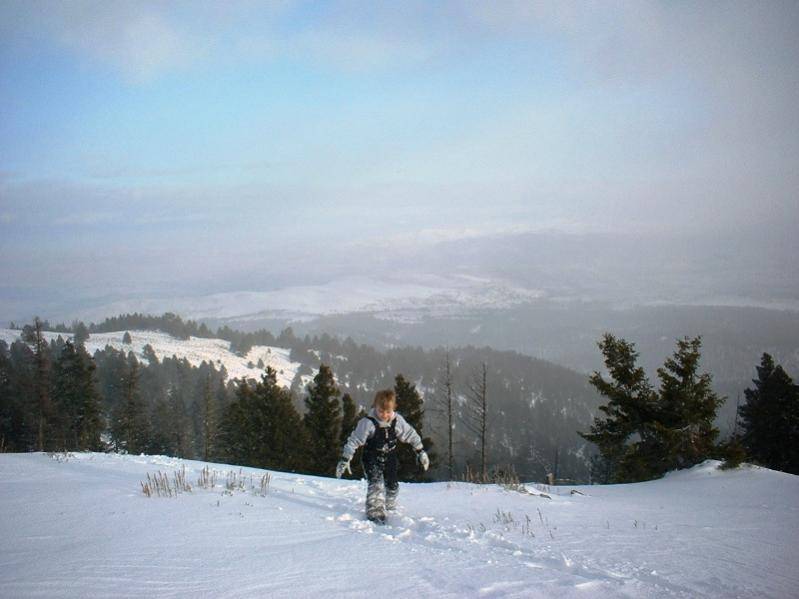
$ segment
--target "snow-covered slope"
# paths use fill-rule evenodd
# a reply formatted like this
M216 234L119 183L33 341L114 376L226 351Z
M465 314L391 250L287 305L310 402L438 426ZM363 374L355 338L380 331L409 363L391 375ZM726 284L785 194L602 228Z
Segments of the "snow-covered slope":
M150 344L159 360L169 357L186 358L193 366L199 366L203 361L214 364L218 370L223 365L228 373L229 378L251 378L259 380L264 370L257 367L259 360L263 360L264 368L271 366L277 371L278 383L284 386L290 386L300 365L289 358L290 349L266 346L254 346L244 358L230 352L230 342L220 339L212 339L192 337L186 340L177 339L165 333L150 331L134 331L129 331L131 338L131 344L123 344L124 331L92 334L84 345L90 354L109 346L127 352L132 352L141 360L146 362L143 351L146 345ZM0 329L0 340L4 340L9 344L20 338L20 330ZM60 336L70 338L68 334L45 332L44 336L49 341ZM303 384L311 380L312 376L304 375ZM255 367L248 367L251 362Z
M478 309L503 309L542 298L542 291L518 286L506 281L462 275L446 277L431 275L407 275L394 278L377 278L361 276L351 276L333 280L324 284L291 286L269 291L241 291L193 297L177 297L150 299L142 298L119 301L58 316L66 322L76 319L86 322L99 322L107 317L136 312L155 314L173 312L191 319L220 319L232 322L262 318L273 318L302 321L323 315L355 313L371 313L383 318L417 318L424 314L451 315Z
M548 491L551 499L492 486L475 486L463 483L401 484L399 513L391 516L387 527L378 527L362 519L364 483L275 472L265 496L252 489L226 491L223 474L238 467L215 465L220 481L212 490L195 486L204 463L162 457L78 454L60 462L43 454L0 454L0 597L650 597L796 597L799 590L799 477L756 468L721 473L713 461L650 483L599 487L559 488L526 487L534 493ZM172 498L144 497L139 482L158 471L171 473L184 466L194 490ZM257 487L263 470L243 469Z

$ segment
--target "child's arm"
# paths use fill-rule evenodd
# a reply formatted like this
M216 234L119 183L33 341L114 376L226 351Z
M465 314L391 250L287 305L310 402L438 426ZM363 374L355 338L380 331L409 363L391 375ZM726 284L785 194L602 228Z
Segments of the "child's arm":
M397 420L395 428L398 439L402 442L410 444L417 452L424 450L422 441L418 433L399 413L396 417Z
M361 418L342 449L342 456L337 465L335 474L337 478L341 478L346 471L351 473L350 462L357 449L366 443L368 439L374 431L374 424L367 418Z
M369 419L364 417L359 420L356 427L349 437L342 450L342 458L348 461L351 460L357 449L366 443L367 439L374 433L374 425Z
M422 441L418 433L401 415L397 414L396 431L398 439L403 442L410 444L417 453L417 459L424 472L428 469L430 464L428 456L424 449Z

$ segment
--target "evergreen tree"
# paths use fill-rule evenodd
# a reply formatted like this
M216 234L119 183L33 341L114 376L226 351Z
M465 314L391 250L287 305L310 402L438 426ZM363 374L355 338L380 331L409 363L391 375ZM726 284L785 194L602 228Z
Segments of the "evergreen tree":
M799 388L781 366L776 364L768 353L764 353L757 369L758 378L753 379L754 388L744 390L746 401L739 409L742 428L741 440L750 458L761 465L793 474L799 474Z
M414 384L406 380L401 373L395 376L395 384L394 389L397 401L397 410L405 419L419 434L430 457L432 453L432 440L423 436L424 407L422 398ZM400 480L413 481L423 480L424 474L420 470L416 462L416 452L410 445L402 443L398 447L398 476Z
M642 367L636 365L638 355L633 344L606 333L598 345L604 357L605 366L611 378L606 381L599 372L594 372L589 379L590 384L595 387L600 394L608 399L608 404L598 407L605 417L596 417L588 433L579 433L583 438L597 445L602 458L595 466L601 465L605 472L594 472L599 479L617 482L624 482L649 478L649 460L654 441L651 425L656 409L656 395L651 386ZM636 441L630 441L635 434Z
M149 425L145 405L140 396L139 385L140 367L132 353L127 360L126 368L120 385L122 389L122 399L114 413L111 431L116 448L131 454L144 452L150 444L149 433Z
M55 366L54 395L54 402L58 412L59 428L57 446L65 450L98 450L102 447L100 438L103 428L103 422L101 401L94 378L95 364L82 347L67 341Z
M150 414L150 420L151 424L148 447L148 453L158 455L171 455L173 451L173 436L171 428L172 411L166 397L158 397L153 404Z
M115 414L119 405L123 402L124 394L123 382L126 378L128 367L127 359L124 353L108 346L103 351L94 353L97 366L99 390L104 402L104 413L109 414Z
M38 425L37 402L31 400L36 396L35 388L36 374L34 353L27 343L20 341L14 341L5 355L5 366L2 373L4 392L0 398L1 420L4 439L3 444L7 451L35 451L38 446Z
M308 435L309 451L309 468L312 473L324 475L332 475L340 453L341 410L338 399L340 392L336 386L332 371L329 366L321 364L318 372L307 388L307 395L305 399L306 413L303 421Z
M254 384L243 382L238 387L235 400L225 410L220 427L220 454L233 463L257 467L281 470L298 471L303 469L306 461L307 440L301 417L294 407L290 392L277 384L276 371L269 365L260 382Z
M51 359L48 345L43 335L44 329L44 323L36 316L33 325L26 325L22 332L22 340L32 346L35 366L35 373L34 384L36 401L34 410L36 423L36 447L39 452L50 448L48 441L53 418L53 410L50 391L51 383Z
M32 356L27 356L21 361L15 360L12 351L16 350L31 354L30 349L23 343L15 342L10 348L4 341L0 340L0 452L13 451L23 451L29 448L26 442L27 433L26 426L26 404L31 404L24 399L29 395L24 390L25 383L31 379L26 374L27 368L20 366L32 363Z
M217 412L215 399L213 394L211 376L206 377L203 387L202 404L201 412L202 416L202 460L209 461L214 453L217 430Z
M340 446L344 445L355 428L361 416L359 413L358 407L352 398L349 393L344 393L342 397L342 418L341 433L339 441Z
M89 330L83 322L77 322L73 324L73 343L77 346L84 346L85 342L89 339L90 335Z
M657 475L672 469L689 467L711 457L719 430L713 426L717 410L724 400L712 390L712 376L708 373L699 373L699 363L701 356L701 337L690 338L686 337L677 341L677 349L658 371L658 376L661 381L657 419L655 430L663 459L656 465Z
M132 344L132 338L129 332L127 331L126 331L123 336L122 343L125 344Z
M142 353L149 366L153 366L158 365L159 361L154 349L151 344L147 343L143 348Z

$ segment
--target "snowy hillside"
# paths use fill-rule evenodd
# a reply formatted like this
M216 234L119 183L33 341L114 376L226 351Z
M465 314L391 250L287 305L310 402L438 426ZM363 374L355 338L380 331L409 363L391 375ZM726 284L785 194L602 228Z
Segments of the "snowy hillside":
M225 490L225 474L239 468L210 464L219 475L213 489L196 485L204 463L163 457L78 454L57 460L44 454L0 454L0 597L18 597L564 597L796 597L799 590L799 477L757 468L722 473L713 461L650 483L601 487L553 488L526 486L534 494L462 483L401 484L399 512L382 528L362 519L364 483L274 472L267 492L260 493L261 470L244 469L244 489ZM171 498L144 496L140 483L159 471L171 474L184 466L193 490Z
M137 312L155 314L174 312L191 319L218 319L232 322L262 318L273 318L301 321L324 315L356 313L371 313L386 319L417 319L423 314L451 315L467 313L476 309L501 309L529 302L542 297L542 291L518 286L505 281L464 275L445 277L430 275L407 275L401 278L377 278L361 276L350 276L330 281L324 284L291 286L264 292L241 291L194 297L178 297L154 299L133 299L123 300L58 316L63 322L77 319L87 322L98 322L113 315Z
M192 337L186 340L177 339L165 333L150 331L134 331L129 331L131 336L131 344L123 344L124 331L92 334L85 344L86 350L91 354L108 346L127 352L132 352L142 361L146 362L143 351L146 345L150 344L159 360L169 357L185 358L194 366L199 366L203 361L214 364L217 370L224 366L228 373L229 378L249 378L260 379L264 370L256 367L250 368L248 364L257 365L261 359L265 368L270 365L276 370L278 383L286 387L290 386L300 365L289 358L290 350L282 348L265 346L254 346L244 358L230 352L230 342L220 339L212 339ZM0 329L0 339L10 344L20 338L21 331L8 329ZM70 338L69 334L45 332L44 336L49 341L55 339L60 335L65 338ZM307 375L303 377L303 385L314 377Z

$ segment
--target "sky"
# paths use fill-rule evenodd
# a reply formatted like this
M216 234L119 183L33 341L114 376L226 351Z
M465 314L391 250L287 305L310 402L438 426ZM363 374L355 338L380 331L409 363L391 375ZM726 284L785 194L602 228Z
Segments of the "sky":
M795 2L384 2L51 2L3 0L0 11L0 308L60 292L67 297L266 289L305 279L321 282L328 268L343 265L355 275L374 255L472 237L507 238L546 230L581 236L590 234L712 237L725 240L766 238L777 266L790 267L795 244L779 241L799 220L799 5Z

